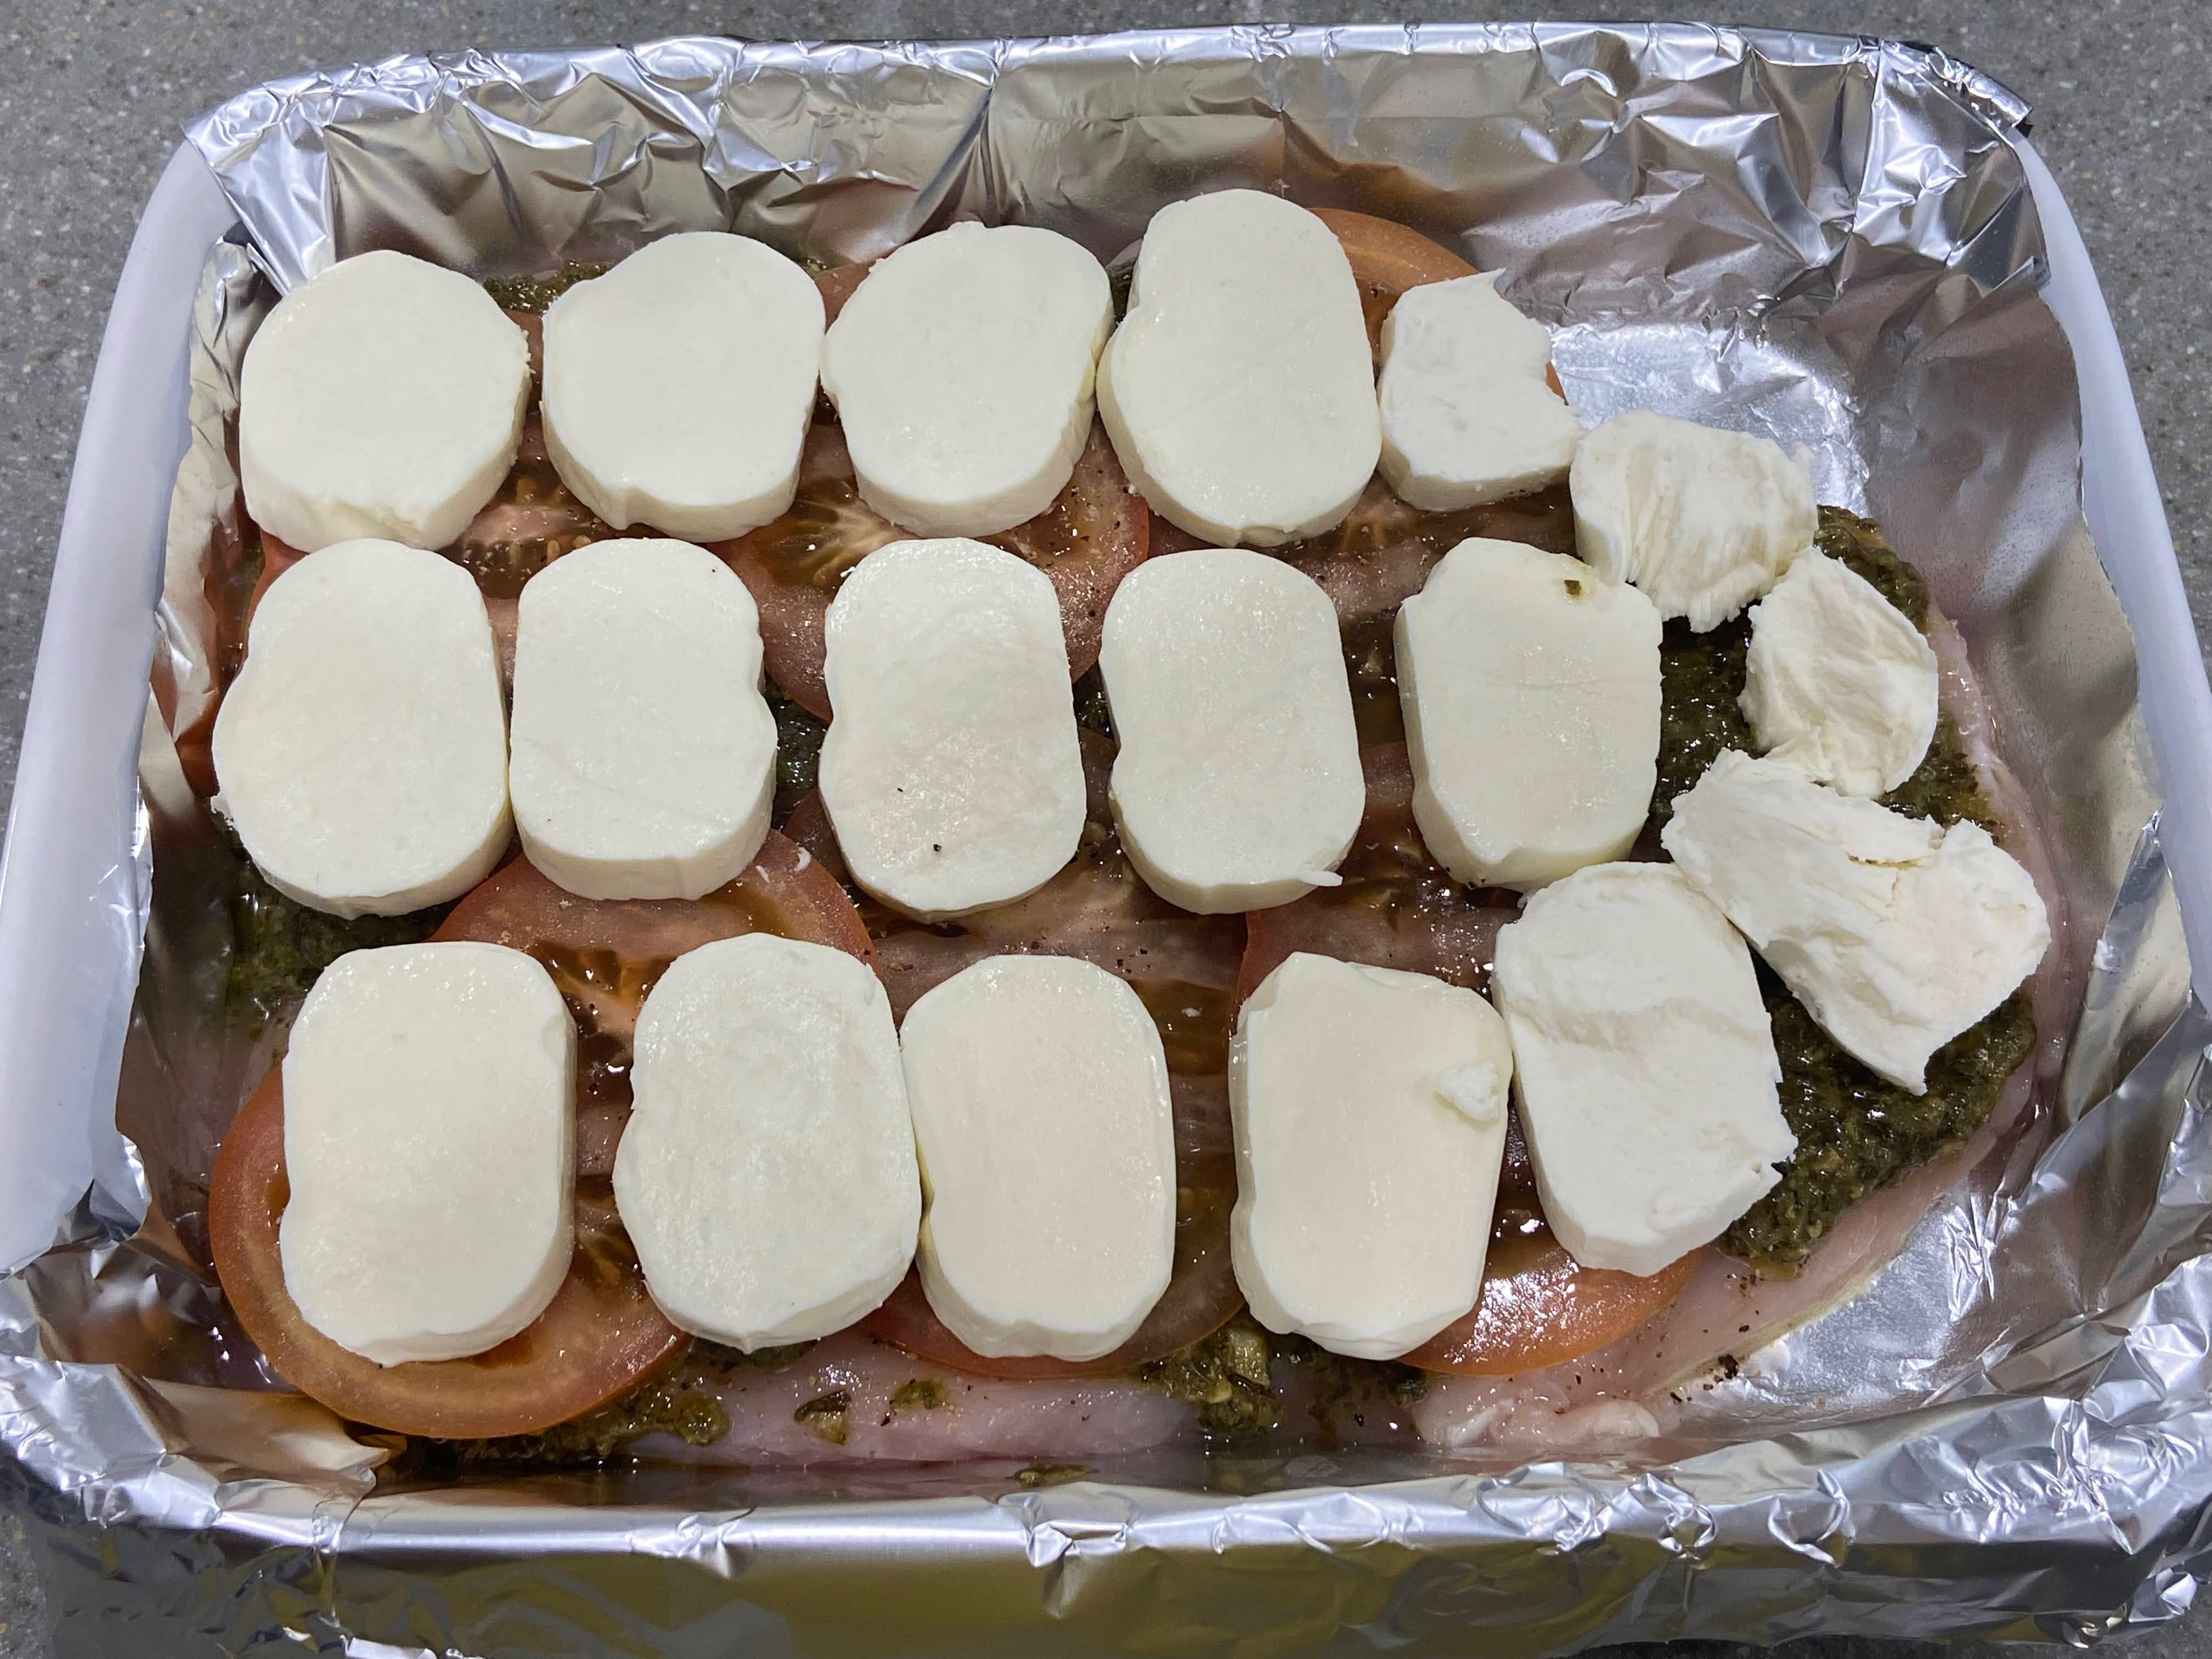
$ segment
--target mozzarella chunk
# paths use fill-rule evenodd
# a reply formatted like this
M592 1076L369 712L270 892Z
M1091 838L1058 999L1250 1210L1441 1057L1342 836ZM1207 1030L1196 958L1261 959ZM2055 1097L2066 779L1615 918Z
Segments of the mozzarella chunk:
M1752 630L1742 707L1761 749L1849 795L1881 795L1910 779L1926 755L1938 718L1939 685L1936 654L1924 635L1873 586L1842 562L1816 551L1801 555L1775 588L1751 611Z
M1455 511L1527 493L1566 477L1582 431L1575 413L1547 381L1552 348L1550 331L1498 295L1493 271L1409 289L1398 300L1383 322L1378 395L1382 438L1381 471L1400 498L1425 511Z
M2051 937L2045 907L2028 872L1971 821L1944 828L1822 787L1785 762L1728 750L1678 799L1662 841L1681 870L1723 909L1832 1038L1875 1073L1915 1094L1924 1092L1926 1063L1936 1050L1993 1012L2039 964Z
M927 1206L917 1253L922 1285L934 1313L969 1349L986 1356L1038 1355L1081 1361L1108 1354L1132 1335L1166 1288L1172 1267L1176 1180L1168 1079L1160 1036L1135 990L1087 961L1053 956L1000 956L975 963L922 995L907 1012L900 1040Z
M1613 863L1587 867L1531 896L1522 918L1499 932L1492 990L1513 1039L1518 1103L1546 1217L1561 1243L1583 1267L1650 1275L1719 1235L1773 1186L1796 1142L1778 1103L1780 1070L1750 952L1721 914L1680 872L1660 863Z
M763 243L729 233L696 232L668 236L634 252L603 276L577 284L555 301L544 313L542 411L546 449L565 485L597 514L617 528L641 523L670 535L702 542L733 538L781 516L793 500L801 447L811 419L825 315L818 289L801 267Z
M374 252L341 261L283 298L255 333L243 361L239 418L240 475L249 512L263 530L307 552L354 538L383 538L430 550L453 543L495 492L515 458L531 379L526 337L480 287L464 276L395 252Z
M824 679L836 715L820 750L820 790L855 881L886 904L923 921L941 920L1020 897L1042 885L1073 856L1085 822L1085 790L1060 611L1051 581L1020 558L976 541L949 539L894 542L866 556L845 580L827 614Z
M873 264L828 332L823 358L822 386L837 407L863 500L891 522L924 537L982 536L999 532L1043 513L1066 484L1091 426L1095 362L1113 322L1110 286L1097 258L1068 238L1040 228L960 223L906 245Z
M1587 865L1622 857L1643 829L1655 785L1661 710L1660 617L1638 589L1600 580L1583 562L1516 543L1477 538L1462 542L1431 573L1422 592L1403 603L1396 623L1396 669L1414 781L1413 813L1430 852L1460 881L1530 890Z
M481 1354L523 1330L547 1307L567 1274L573 1251L574 1025L547 970L526 954L494 944L451 941L354 951L324 971L301 1008L283 1065L284 1156L289 1196L280 1221L279 1248L285 1286L307 1324L349 1351L385 1366Z
M1231 1057L1231 1098L1239 1164L1239 1194L1232 1217L1232 1260L1239 1285L1259 1322L1276 1332L1302 1334L1338 1353L1383 1360L1408 1352L1468 1312L1479 1299L1504 1145L1512 1054L1503 1021L1478 994L1425 975L1363 966L1299 951L1290 956L1254 992L1241 1009Z
M1315 581L1283 561L1246 550L1212 549L1178 552L1146 561L1122 581L1108 606L1099 660L1120 744L1112 775L1111 802L1127 853L1150 887L1173 903L1200 914L1252 910L1290 902L1316 886L1331 885L1364 811L1364 788L1351 699L1333 605Z
M1663 617L1686 617L1693 631L1707 631L1767 592L1814 540L1818 517L1808 461L1764 438L1717 429L1644 410L1617 416L1583 436L1569 474L1581 555L1609 580L1632 581L1655 602Z
M655 1302L678 1327L745 1351L826 1336L876 1309L905 1274L914 1253L921 1200L897 1042L886 992L866 964L839 950L758 933L706 945L675 960L647 995L636 1024L634 1107L617 1150L613 1179L617 1203Z
M612 539L583 547L544 567L526 584L520 600L514 685L510 787L516 825L531 862L564 889L591 899L696 898L737 878L752 860L767 833L773 797L777 731L761 690L763 649L754 602L744 585L720 560L686 542Z
M1328 529L1341 520L1374 471L1382 445L1371 359L1358 289L1341 246L1317 216L1277 197L1246 189L1204 194L1161 209L1151 220L1136 263L1128 310L1099 362L1098 405L1122 466L1155 510L1184 530L1220 544L1277 544Z
M383 541L361 540L327 548L295 563L271 583L251 619L246 661L220 705L211 748L221 793L216 803L236 830L255 866L277 890L311 908L342 916L402 914L456 897L490 872L509 841L506 725L493 637L482 596L466 572L438 555Z

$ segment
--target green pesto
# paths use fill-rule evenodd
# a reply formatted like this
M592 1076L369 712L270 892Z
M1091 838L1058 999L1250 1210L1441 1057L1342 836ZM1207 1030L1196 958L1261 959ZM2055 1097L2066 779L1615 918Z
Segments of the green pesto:
M1763 1267L1795 1271L1845 1210L1910 1170L1961 1146L1985 1121L2010 1077L2029 1056L2036 1038L2027 994L2021 990L1931 1057L1925 1094L1917 1097L1877 1076L1834 1043L1804 1008L1761 968L1761 977L1783 1071L1779 1097L1784 1115L1798 1141L1797 1152L1780 1166L1781 1182L1728 1231L1723 1248Z
M1882 804L1911 817L1933 819L1947 826L1966 820L1978 823L1995 836L1999 830L1998 822L1965 748L1955 722L1948 713L1939 714L1937 729L1922 763L1904 783L1882 799Z
M941 1379L934 1377L914 1377L902 1382L893 1391L889 1399L890 1410L894 1413L910 1409L934 1410L945 1407L947 1398L945 1385Z
M787 697L771 680L764 687L777 729L776 782L772 823L781 830L800 799L813 790L817 785L820 750L828 725Z
M1073 693L1077 722L1079 727L1110 738L1114 735L1110 708L1101 671L1094 667L1074 682Z
M1165 1358L1140 1366L1139 1379L1163 1389L1173 1397L1196 1405L1200 1425L1208 1433L1227 1436L1261 1432L1275 1426L1281 1409L1270 1380L1273 1339L1246 1313L1241 1310L1220 1329Z
M1024 1488L1034 1489L1060 1485L1080 1479L1092 1472L1089 1466L1073 1463L1040 1463L1027 1467L1017 1472L1015 1478L1018 1485Z
M852 1400L849 1389L837 1389L812 1398L793 1409L793 1420L807 1427L823 1440L840 1446L847 1442Z
M226 986L226 1010L229 1018L258 1033L273 1021L287 1019L324 969L342 955L354 950L418 942L433 932L446 912L442 907L393 917L367 916L349 921L310 909L277 891L241 858L238 886L228 903L234 944Z
M1917 629L1926 628L1929 601L1927 582L1918 571L1895 551L1874 521L1837 507L1821 507L1815 544L1819 551L1841 562L1875 587Z
M502 309L542 314L556 299L580 283L604 275L610 267L607 263L568 261L553 274L488 278L482 286Z
M714 1394L701 1386L697 1374L687 1366L649 1382L604 1407L540 1433L449 1443L463 1463L592 1464L608 1462L637 1437L656 1432L672 1435L695 1447L714 1444L728 1431L727 1416Z

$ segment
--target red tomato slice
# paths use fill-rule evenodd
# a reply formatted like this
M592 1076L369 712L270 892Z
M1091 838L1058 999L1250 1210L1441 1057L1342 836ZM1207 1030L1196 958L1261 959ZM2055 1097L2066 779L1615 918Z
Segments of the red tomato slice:
M823 301L825 326L835 322L847 302L867 275L874 262L871 259L849 263L815 272L812 276Z
M1046 952L1085 957L1123 978L1139 993L1162 1033L1175 1108L1178 1192L1176 1267L1169 1290L1128 1344L1094 1362L986 1358L969 1351L933 1316L914 1274L862 1328L916 1356L971 1373L1013 1377L1075 1376L1122 1372L1176 1351L1218 1329L1242 1303L1229 1261L1227 1227L1236 1183L1225 1081L1235 982L1245 942L1241 916L1197 917L1163 902L1142 884L1121 853L1105 799L1114 745L1090 732L1082 734L1090 811L1081 844L1071 864L1028 898L949 922L922 925L863 897L858 902L875 945L876 964L899 1017L925 992L974 963L996 954ZM800 801L785 830L814 854L819 866L846 872L818 793Z
M543 1315L522 1333L485 1353L467 1358L384 1367L344 1349L307 1324L285 1288L279 1249L279 1222L289 1194L284 1165L283 1074L273 1070L236 1116L219 1150L210 1180L209 1210L211 1252L227 1299L249 1336L287 1382L349 1419L403 1433L469 1438L539 1431L617 1399L681 1352L690 1340L655 1308L615 1215L606 1181L579 1184L575 1249L569 1272Z
M1370 965L1423 972L1480 992L1487 989L1498 931L1518 915L1516 896L1501 890L1470 890L1458 884L1429 856L1412 815L1413 776L1405 748L1393 744L1363 750L1369 801L1352 851L1340 868L1344 884L1248 917L1249 942L1235 993L1238 1006L1288 955L1303 951ZM1492 1374L1522 1373L1594 1351L1647 1322L1678 1292L1702 1252L1695 1252L1651 1278L1579 1267L1546 1225L1524 1139L1510 1121L1481 1299L1474 1311L1404 1358L1425 1369Z
M825 421L811 428L803 457L798 493L791 511L769 526L713 548L747 584L759 608L768 673L793 700L821 719L832 714L822 679L823 617L845 575L867 552L909 534L874 513L860 496L849 454L838 428ZM1002 534L983 538L1036 565L1053 582L1060 599L1072 675L1078 678L1095 665L1106 604L1122 578L1147 556L1151 517L1123 474L1102 425L1096 421L1069 483L1044 514Z

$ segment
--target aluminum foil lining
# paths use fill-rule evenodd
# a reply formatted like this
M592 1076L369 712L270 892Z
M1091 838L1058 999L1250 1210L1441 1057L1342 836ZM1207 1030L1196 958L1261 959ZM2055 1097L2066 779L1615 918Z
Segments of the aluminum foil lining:
M1534 1654L1632 1638L1968 1633L2075 1638L2179 1614L2194 1595L2212 1492L2212 1078L2155 823L2156 787L2135 707L2135 653L2078 512L2079 421L2071 356L2044 304L2041 233L2012 140L2026 108L2002 88L1937 52L1891 44L1697 27L1451 27L1172 31L1054 41L805 46L685 39L633 49L405 58L270 83L206 115L190 131L237 207L242 229L208 261L142 771L155 870L145 958L117 1109L135 1158L97 1184L50 1253L0 1285L0 1464L56 1575L64 1649L147 1639L234 1652L279 1636L351 1652L685 1653L738 1647L970 1651L983 1638L1076 1650L1273 1650L1341 1644ZM1814 447L1823 498L1872 510L1961 623L2050 853L2068 922L2058 947L2080 1022L2029 1127L1975 1167L1857 1297L1698 1391L1667 1437L1563 1443L1518 1468L1494 1449L1248 1458L1159 1453L1036 1491L997 1466L778 1471L637 1469L380 1487L380 1451L210 1350L194 1228L214 1140L267 1055L222 1033L222 859L172 741L207 709L216 644L199 571L238 508L223 434L244 344L274 295L348 252L393 246L485 276L612 255L675 229L732 227L811 259L865 257L960 216L1048 225L1111 257L1170 199L1235 184L1389 216L1453 244L1558 331L1560 370L1585 410L1654 406Z

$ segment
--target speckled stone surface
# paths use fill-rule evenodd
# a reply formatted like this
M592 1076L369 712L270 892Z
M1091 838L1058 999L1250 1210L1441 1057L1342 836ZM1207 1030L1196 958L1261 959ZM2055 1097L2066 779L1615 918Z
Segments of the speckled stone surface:
M138 210L190 114L254 82L300 69L423 49L615 42L714 30L763 37L980 36L1267 20L1319 21L1400 19L1409 14L1369 0L1102 0L1009 4L995 0L813 0L789 6L654 0L10 0L0 14L0 487L9 508L0 518L0 792L11 783L71 455L104 316ZM2212 14L2201 0L1918 0L1912 3L1855 3L1853 0L1735 0L1701 9L1621 3L1451 4L1419 9L1424 20L1701 15L1718 21L1895 36L1941 45L1995 75L2033 101L2036 141L2065 189L2100 270L2132 373L2200 630L2212 621L2211 335L2203 269L2212 251ZM48 1655L64 1609L47 1604L15 1518L0 1512L0 1659ZM2212 1654L2212 1613L2115 1642L2132 1657ZM1935 1656L1929 1644L1814 1638L1787 1645L1797 1656ZM1753 1650L1702 1643L1621 1653L1733 1655Z

